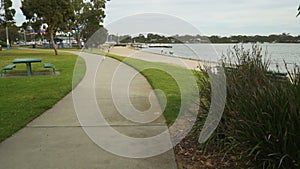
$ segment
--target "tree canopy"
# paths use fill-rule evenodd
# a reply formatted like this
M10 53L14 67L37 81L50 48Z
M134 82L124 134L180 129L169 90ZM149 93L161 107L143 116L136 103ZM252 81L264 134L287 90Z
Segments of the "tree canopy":
M21 9L28 20L32 23L40 22L48 24L47 32L50 34L52 46L57 56L57 50L54 41L54 34L58 29L71 31L77 40L77 41L80 46L80 39L87 39L92 36L94 32L95 32L102 27L101 23L102 23L105 16L105 12L104 12L106 0L23 0Z
M15 14L16 13L15 9L10 8L12 7L12 1L10 0L2 0L1 8L4 10L4 13L1 13L0 16L0 24L6 26L7 26L7 24L13 23Z
M48 32L49 32L52 45L52 47L55 51L55 55L58 55L57 49L55 44L54 41L54 35L58 27L65 25L68 21L73 19L74 17L74 12L72 4L70 0L23 0L21 9L26 18L32 22L36 22L41 21L47 24L48 26Z
M81 39L88 39L98 30L104 26L100 25L103 23L103 19L105 18L105 13L104 11L107 0L88 0L90 1L84 0L73 0L73 3L75 15L74 19L70 25L72 26L75 31L75 37L80 47L81 43L80 44Z

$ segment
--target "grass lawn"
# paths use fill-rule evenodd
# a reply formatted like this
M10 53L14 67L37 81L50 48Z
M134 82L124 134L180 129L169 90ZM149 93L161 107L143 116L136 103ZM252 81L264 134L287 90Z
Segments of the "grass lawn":
M41 50L37 51L29 50L21 50L15 49L8 51L2 51L0 54L0 68L11 63L14 58L36 58L38 57L43 59L42 63L32 63L33 72L42 71L51 71L43 68L43 63L49 62L54 64L61 75L54 76L50 75L45 76L19 77L14 77L0 78L0 91L1 89L0 99L1 103L0 108L0 141L2 141L8 137L47 110L51 108L54 104L71 91L72 87L73 70L77 58L78 57L68 53L64 53L61 51L59 56L54 56L52 50ZM141 73L145 76L154 89L159 89L163 91L166 97L167 102L166 107L164 112L164 116L168 125L173 124L176 119L182 105L191 105L187 103L182 103L182 95L188 97L192 95L195 90L186 86L190 86L190 77L185 76L191 71L177 66L163 63L156 63L109 54L108 56L122 61L138 70L143 70ZM167 72L171 72L178 75L178 81L185 82L182 87L188 90L181 91L175 79ZM7 73L21 72L25 72L26 68L25 64L17 64L17 68ZM156 93L161 104L163 104L163 97L160 93ZM80 81L80 77L75 79L75 83ZM184 100L189 102L194 100ZM83 76L84 71L80 72ZM83 69L75 69L79 71Z
M46 51L40 50L38 51L30 50L12 49L12 50L0 52L0 68L12 63L15 58L41 58L43 59L41 63L33 63L32 66L33 72L44 71L51 71L43 68L43 64L47 62L54 64L57 70L61 74L56 76L50 75L35 76L29 77L25 76L19 77L12 77L0 78L0 142L7 138L44 112L49 109L72 90L72 83L74 66L77 60L77 56L72 54L60 52L58 56L54 56L53 51ZM26 72L26 68L25 64L16 64L17 68L7 73L22 72ZM83 69L82 74L83 76L85 68ZM76 80L79 82L80 78ZM84 66L86 64L80 64Z
M195 78L191 71L187 69L169 64L163 63L153 62L149 62L137 59L130 58L111 54L107 54L107 56L114 58L118 60L122 61L138 70L142 70L141 72L147 79L151 85L153 89L159 89L163 91L166 97L167 102L166 107L163 114L166 120L167 125L169 126L174 123L183 105L183 110L187 110L191 107L184 107L186 106L190 106L193 101L194 103L194 98L196 86L191 87L190 82ZM161 104L163 105L163 100L160 92L156 93ZM177 81L181 81L181 90L179 85ZM176 74L177 82L174 78L174 74ZM182 99L183 96L186 99Z

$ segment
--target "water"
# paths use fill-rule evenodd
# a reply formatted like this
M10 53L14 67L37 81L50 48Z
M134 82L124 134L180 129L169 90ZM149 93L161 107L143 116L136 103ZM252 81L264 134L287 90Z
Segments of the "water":
M143 50L160 54L162 53L168 55L173 55L174 57L178 57L189 58L199 60L212 61L216 62L220 60L222 56L227 54L230 49L232 50L235 44L172 44L173 48L147 48ZM295 64L300 65L300 44L283 44L277 43L273 44L269 43L262 44L257 44L263 48L263 53L264 59L270 59L270 68L273 70L277 70L275 65L279 65L279 69L281 72L285 72L284 60L288 65L289 69L293 68ZM244 49L250 49L252 46L252 44L243 44ZM264 54L267 53L267 55Z

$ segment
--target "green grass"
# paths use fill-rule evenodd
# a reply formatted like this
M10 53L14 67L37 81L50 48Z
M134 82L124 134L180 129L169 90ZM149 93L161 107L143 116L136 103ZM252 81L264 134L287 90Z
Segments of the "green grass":
M0 52L0 68L6 65L11 64L13 59L18 58L41 58L44 60L40 63L32 63L33 72L42 71L51 71L43 68L43 63L49 62L55 65L56 69L60 72L60 75L53 76L53 75L34 76L30 77L25 76L19 77L12 77L0 78L0 142L7 138L44 112L49 109L72 90L72 83L74 66L77 60L77 56L72 54L60 52L60 55L54 56L52 51L40 51L11 49L13 50ZM26 72L26 68L25 64L17 64L17 68L7 73ZM80 70L82 76L85 69ZM79 82L80 78L77 78L75 84ZM80 63L85 62L81 60ZM84 64L81 64L84 68Z
M114 58L123 62L131 66L139 71L145 76L151 85L153 89L159 89L164 92L167 102L166 107L163 114L166 120L167 125L171 126L170 125L174 123L179 113L181 108L186 111L194 100L194 92L196 88L190 82L194 80L194 76L190 70L177 66L172 65L170 64L154 62L149 62L137 59L129 58L121 56L111 54L107 54L107 56ZM161 92L157 92L156 94L158 97L160 104L164 106L164 100ZM177 82L174 78L176 74ZM176 83L181 81L181 84ZM181 85L181 90L179 86L179 85Z
M81 75L73 78L73 72L77 57L71 54L60 52L60 56L54 56L52 50L19 50L15 49L13 50L1 52L0 61L1 59L0 67L10 64L13 59L18 58L33 58L38 57L43 59L42 63L32 63L33 72L42 71L51 71L43 69L43 63L49 62L54 64L60 73L58 76L43 76L21 77L16 77L0 78L0 91L1 89L0 99L1 103L0 108L0 141L2 141L24 126L45 111L50 108L63 97L71 91L72 87L72 77L75 84L79 82L85 71L85 69L75 69L75 73ZM191 71L180 67L168 64L150 62L109 54L108 56L124 62L138 70L143 70L141 72L147 79L154 89L159 89L163 91L167 101L166 107L164 111L164 116L168 125L173 124L177 117L182 105L187 107L182 107L185 111L193 100L191 100L194 91L189 82L194 76ZM12 71L8 71L8 73L25 72L26 69L25 64L17 64L17 68ZM174 73L178 76L177 80L183 83L180 85L185 89L181 91L174 77ZM156 93L161 104L163 105L164 99L160 92ZM83 68L85 65L83 60L79 60L76 65ZM184 99L184 103L181 97L190 98L188 99ZM192 75L192 77L187 75L187 74Z

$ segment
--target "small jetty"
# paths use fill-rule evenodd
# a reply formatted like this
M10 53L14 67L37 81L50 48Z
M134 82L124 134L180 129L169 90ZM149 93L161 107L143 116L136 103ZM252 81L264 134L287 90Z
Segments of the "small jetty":
M172 45L168 44L149 44L149 46L148 44L149 48L172 48Z
M134 43L130 45L133 47L138 48L142 49L140 48L149 48L149 46L147 44L143 43Z
M133 47L140 48L172 48L173 46L169 44L152 44L138 43L134 43L130 45Z

